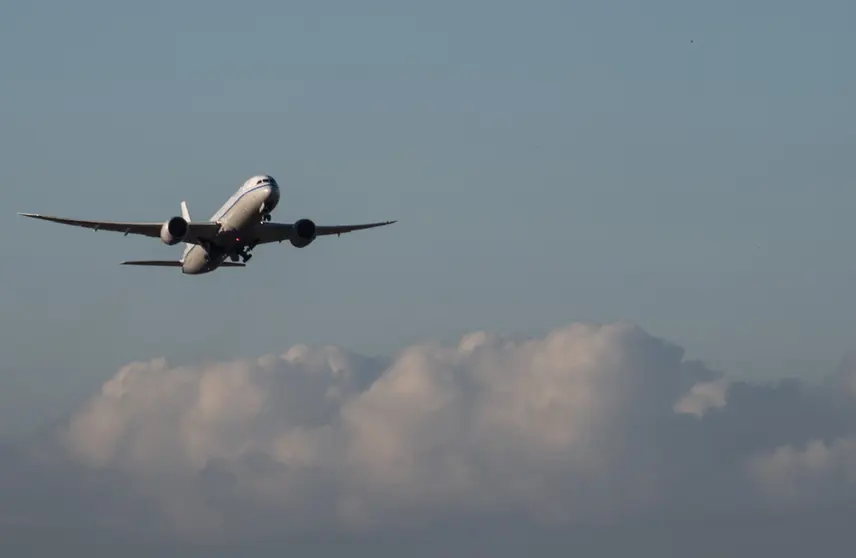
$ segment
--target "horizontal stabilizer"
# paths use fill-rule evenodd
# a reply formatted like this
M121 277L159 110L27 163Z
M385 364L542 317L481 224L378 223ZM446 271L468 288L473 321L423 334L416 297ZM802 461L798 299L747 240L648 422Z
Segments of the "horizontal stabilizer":
M182 267L182 262L177 260L138 260L136 261L126 261L121 263L121 265L145 266L164 267ZM244 263L225 261L220 264L220 267L245 267Z

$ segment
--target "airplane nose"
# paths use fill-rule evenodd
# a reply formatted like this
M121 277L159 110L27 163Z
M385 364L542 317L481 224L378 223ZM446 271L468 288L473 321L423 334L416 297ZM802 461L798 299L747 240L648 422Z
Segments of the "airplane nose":
M268 198L272 205L276 205L279 201L280 195L279 187L273 183L269 188L268 193Z

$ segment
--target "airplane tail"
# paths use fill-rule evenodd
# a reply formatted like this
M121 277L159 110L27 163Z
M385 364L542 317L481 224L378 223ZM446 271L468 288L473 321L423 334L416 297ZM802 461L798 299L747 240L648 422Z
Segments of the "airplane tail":
M187 223L191 223L191 218L188 207L186 201L182 201L180 205L181 205L181 213L182 217ZM186 256L193 246L193 245L188 243L184 243L185 247L181 257L180 262L184 261Z

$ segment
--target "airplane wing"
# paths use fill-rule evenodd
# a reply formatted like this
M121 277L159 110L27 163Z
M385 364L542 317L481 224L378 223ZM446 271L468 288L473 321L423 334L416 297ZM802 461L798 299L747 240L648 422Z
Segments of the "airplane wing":
M274 242L281 242L290 238L291 231L294 225L290 223L263 223L257 229L258 244L262 244ZM334 235L339 235L353 231L362 230L393 224L398 221L386 221L373 223L350 225L316 226L316 237Z
M121 265L136 266L165 267L182 267L184 262L177 260L133 260L121 262ZM225 261L220 264L220 267L245 267L246 263Z
M101 230L121 232L126 235L133 234L156 238L160 238L160 232L164 222L129 222L95 221L69 219L30 213L17 213L22 216L68 225L92 229L96 231ZM187 236L183 241L188 243L195 244L202 240L213 239L219 231L220 225L214 222L190 222Z

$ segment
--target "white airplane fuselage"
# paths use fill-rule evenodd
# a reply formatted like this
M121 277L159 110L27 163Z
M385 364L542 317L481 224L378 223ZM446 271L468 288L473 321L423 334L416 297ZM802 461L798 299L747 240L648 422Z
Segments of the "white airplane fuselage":
M209 220L220 223L221 227L215 243L208 246L198 244L188 245L182 259L182 273L192 275L197 275L211 272L217 269L227 257L237 258L235 251L243 246L241 241L242 233L249 231L268 219L280 200L279 186L273 178L267 175L259 175L249 179L239 189Z

